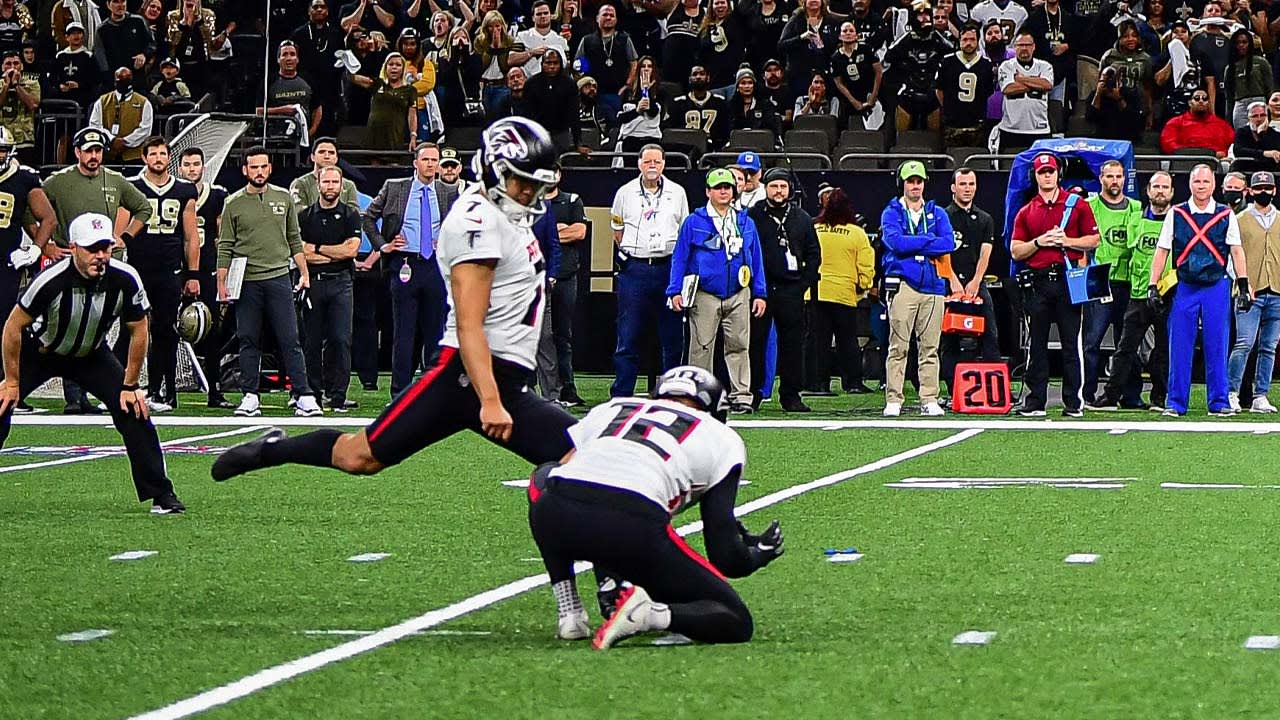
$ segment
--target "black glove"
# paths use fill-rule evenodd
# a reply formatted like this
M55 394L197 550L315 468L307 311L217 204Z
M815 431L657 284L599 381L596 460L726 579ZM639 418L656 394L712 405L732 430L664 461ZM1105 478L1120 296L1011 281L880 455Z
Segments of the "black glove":
M1250 285L1247 277L1238 277L1236 281L1237 296L1236 297L1236 309L1240 312L1246 312L1251 308L1253 301L1250 295Z
M754 564L757 569L765 566L784 553L783 536L778 519L773 521L759 536L751 535L739 522L739 529Z
M1163 302L1156 284L1150 284L1147 291L1146 302L1149 309L1157 313L1162 310Z

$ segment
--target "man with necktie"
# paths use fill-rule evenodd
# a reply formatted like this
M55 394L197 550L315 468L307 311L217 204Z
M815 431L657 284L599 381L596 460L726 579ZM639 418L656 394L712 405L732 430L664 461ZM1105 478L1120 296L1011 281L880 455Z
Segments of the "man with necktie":
M393 317L393 340L391 394L392 399L412 383L414 373L420 363L425 367L440 341L447 309L446 290L435 257L435 250L443 217L435 184L440 157L438 145L423 142L416 147L414 163L415 172L410 178L388 179L363 214L363 229L372 244L387 261Z

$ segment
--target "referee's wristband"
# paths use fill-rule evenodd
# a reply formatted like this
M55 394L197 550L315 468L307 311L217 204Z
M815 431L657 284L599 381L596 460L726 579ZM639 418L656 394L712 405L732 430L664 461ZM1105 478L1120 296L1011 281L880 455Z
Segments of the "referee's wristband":
M137 392L140 388L139 384L135 383L133 384L123 384L121 388L121 392Z

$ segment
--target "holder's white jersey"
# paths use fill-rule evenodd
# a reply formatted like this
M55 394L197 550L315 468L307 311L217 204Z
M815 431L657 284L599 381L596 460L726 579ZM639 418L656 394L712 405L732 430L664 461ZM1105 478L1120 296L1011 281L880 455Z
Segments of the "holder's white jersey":
M741 439L734 431L705 412L666 399L618 398L592 409L584 419L568 429L576 450L569 462L550 472L551 476L625 489L651 500L673 514L694 503L707 491L725 478L735 466L745 466L745 448Z
M449 312L441 345L458 348L456 305L450 281L452 268L460 263L488 260L497 260L484 328L491 354L533 371L545 302L545 263L538 241L530 229L516 226L486 195L477 182L463 192L451 208L442 225L436 256L448 292Z

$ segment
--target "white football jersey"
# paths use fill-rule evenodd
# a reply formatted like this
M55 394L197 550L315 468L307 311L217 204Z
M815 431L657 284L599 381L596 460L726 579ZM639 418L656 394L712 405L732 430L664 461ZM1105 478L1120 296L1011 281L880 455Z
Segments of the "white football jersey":
M551 472L551 476L624 489L652 500L673 515L695 502L707 491L725 478L735 466L745 466L745 447L737 433L708 414L674 401L661 399L618 398L592 409L587 416L568 430L577 451L568 462Z
M448 292L449 312L441 344L458 349L456 305L450 281L451 269L460 263L482 260L496 260L488 310L484 322L484 330L492 355L532 370L536 367L535 357L544 310L545 264L538 241L530 229L516 226L485 194L478 182L468 188L455 202L442 224L436 256Z

